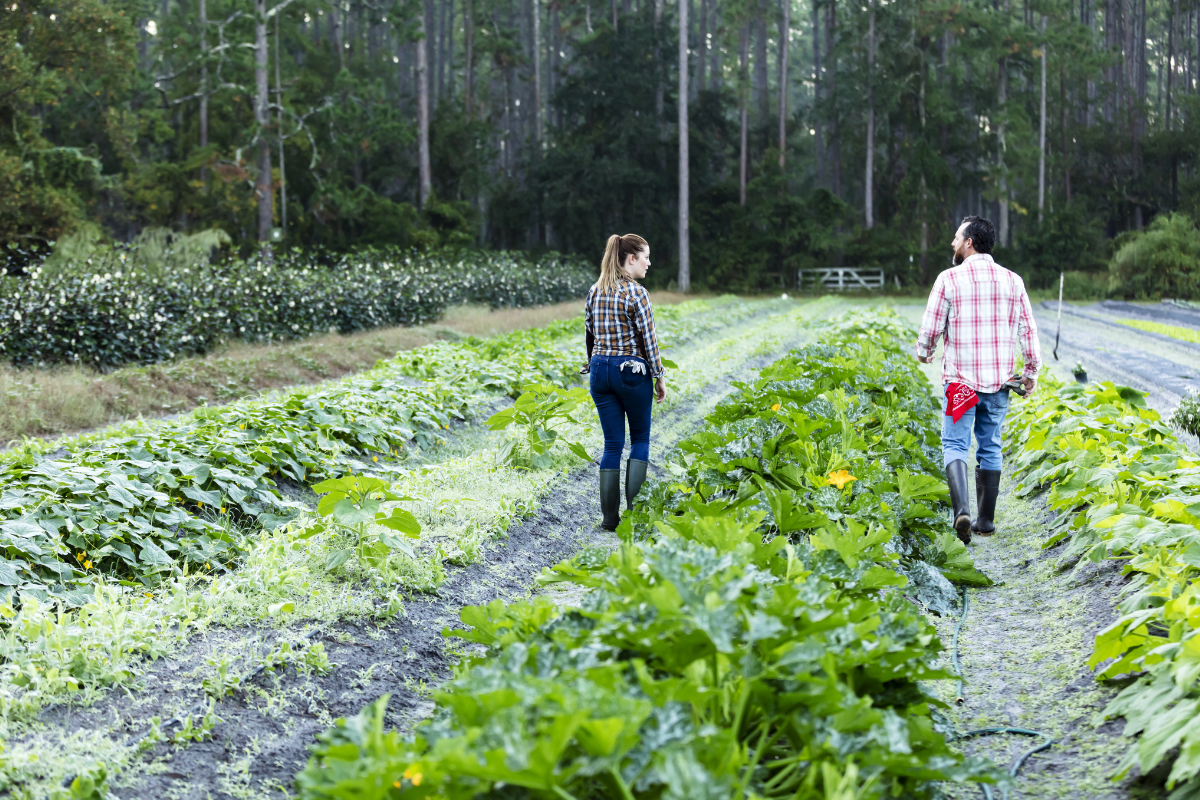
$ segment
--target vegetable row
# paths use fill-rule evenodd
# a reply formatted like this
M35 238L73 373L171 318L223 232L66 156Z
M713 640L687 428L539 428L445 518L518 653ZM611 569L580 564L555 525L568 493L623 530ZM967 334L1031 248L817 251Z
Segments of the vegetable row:
M57 452L42 456L29 452L0 456L0 587L76 606L86 601L98 580L114 578L133 586L151 586L168 575L215 569L233 563L252 530L277 526L305 509L303 487L352 472L386 474L405 448L436 446L452 423L483 410L476 398L490 393L516 396L530 382L564 386L573 381L583 360L581 326L579 319L555 324L537 332L522 331L488 339L436 344L400 355L360 375L259 400L200 410L160 425L129 424L112 432L70 440ZM703 311L701 327L713 330L754 312L753 304L727 303L712 312L704 301L660 313L663 338L674 342L699 330L691 316Z
M1099 667L1098 680L1133 679L1108 705L1105 716L1126 718L1125 735L1141 737L1131 745L1121 765L1120 775L1137 765L1144 775L1161 764L1169 764L1168 781L1172 800L1200 796L1200 622L1200 457L1185 447L1155 410L1147 408L1143 392L1106 382L1088 385L1064 384L1050 378L1035 397L1022 403L1010 418L1021 496L1045 489L1046 505L1059 515L1053 534L1043 545L1048 548L1066 542L1058 561L1081 573L1085 567L1111 559L1121 560L1129 580L1122 589L1118 620L1097 636L1090 667Z
M519 254L465 251L448 254L413 254L408 252L364 250L323 263L297 253L274 260L233 260L216 264L199 263L190 268L150 272L131 263L123 270L96 272L86 268L34 272L28 276L0 276L0 359L21 366L76 362L103 369L129 363L150 364L188 354L204 354L225 338L260 342L299 338L332 330L347 333L391 325L418 324L437 320L448 305L469 302L499 307L536 305L581 298L595 278L585 263L549 255L532 264Z
M936 459L938 410L927 382L891 333L901 322L890 313L854 314L826 331L823 343L793 350L722 402L701 430L666 458L667 479L648 481L638 503L618 530L623 542L615 551L587 550L543 575L542 582L572 584L586 590L578 608L561 608L547 597L463 610L468 629L445 632L487 648L465 659L437 693L435 714L409 737L384 730L387 696L323 734L295 785L303 798L459 798L505 796L574 798L935 797L939 781L995 781L992 767L954 752L947 743L948 726L922 682L953 677L940 666L937 632L905 594L920 594L920 582L946 582L946 576L986 583L942 520L947 493Z

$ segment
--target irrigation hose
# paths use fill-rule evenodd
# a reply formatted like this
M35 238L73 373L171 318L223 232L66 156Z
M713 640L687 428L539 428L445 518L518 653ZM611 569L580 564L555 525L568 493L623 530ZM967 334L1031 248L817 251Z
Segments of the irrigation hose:
M1020 769L1031 756L1047 749L1054 743L1054 739L1045 732L1015 727L988 727L955 734L955 739L964 739L1005 733L1045 738L1039 745L1021 754L1009 769L1009 776L1015 780ZM961 592L962 604L962 611L953 636L952 660L955 672L958 677L955 703L962 706L965 702L963 673L959 658L959 644L960 634L968 614L969 604L969 590L964 587ZM980 783L980 788L985 800L995 800L990 786ZM1008 800L1010 795L1008 787L1001 789L1001 800Z

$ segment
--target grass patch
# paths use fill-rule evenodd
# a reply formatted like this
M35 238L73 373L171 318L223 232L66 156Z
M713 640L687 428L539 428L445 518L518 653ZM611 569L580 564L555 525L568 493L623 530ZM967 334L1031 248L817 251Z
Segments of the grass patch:
M287 344L253 345L233 341L214 354L144 367L127 367L105 374L83 367L59 367L41 370L0 367L0 445L31 437L48 437L87 430L138 417L155 417L184 412L204 404L221 404L269 390L316 383L370 369L378 360L442 339L454 340L468 336L483 337L537 327L581 314L582 300L531 308L491 310L484 306L451 307L437 324L389 328L349 335L327 334ZM699 296L663 292L651 294L654 304L677 304Z

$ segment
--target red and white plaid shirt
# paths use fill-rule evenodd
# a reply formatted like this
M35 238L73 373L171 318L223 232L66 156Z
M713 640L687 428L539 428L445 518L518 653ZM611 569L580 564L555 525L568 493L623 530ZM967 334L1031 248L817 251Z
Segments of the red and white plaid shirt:
M664 374L649 295L646 289L634 280L621 280L616 291L600 293L594 283L587 296L585 303L585 328L596 338L591 355L616 356L633 356L645 359L649 365L651 377L658 378ZM639 344L639 337L647 352L643 353Z
M1041 365L1040 345L1030 302L1021 277L997 264L989 254L974 254L960 265L942 272L934 284L923 317L916 347L917 357L930 358L940 337L945 337L942 377L944 383L963 383L982 394L997 392L1011 376L1015 362L1015 342L1019 339L1024 361L1024 377L1036 377Z

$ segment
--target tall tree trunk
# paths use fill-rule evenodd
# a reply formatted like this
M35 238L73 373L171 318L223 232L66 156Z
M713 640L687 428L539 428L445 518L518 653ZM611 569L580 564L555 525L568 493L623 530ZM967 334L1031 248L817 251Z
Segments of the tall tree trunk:
M757 102L756 138L759 142L759 147L765 150L769 143L770 120L768 74L768 40L766 18L767 0L757 0L756 17L754 23L755 37L754 80Z
M790 47L790 22L791 0L782 0L782 13L780 21L779 74L779 164L782 171L786 167L787 130L786 129L788 101L788 59Z
M928 282L928 229L927 206L927 184L924 163L921 167L919 204L920 228L920 260L919 265L922 282ZM926 86L926 51L923 46L919 52L920 57L919 100L919 111L922 145L923 149L928 147L926 125L926 104L925 100Z
M695 0L687 0L688 10L688 35L689 57L688 65L689 75L689 101L694 100L699 82L698 77L693 77L698 67L698 47L694 46L698 44L696 32L697 18L695 6Z
M666 122L664 118L664 87L663 82L666 76L659 42L662 32L660 28L663 10L663 0L654 0L654 23L655 45L654 57L655 71L655 110L660 139L664 136Z
M341 6L340 1L332 3L329 8L328 18L329 34L331 45L337 56L340 69L345 69L345 48L342 41L340 17L341 11Z
M1045 161L1047 121L1046 117L1047 109L1046 97L1047 85L1047 45L1044 39L1041 46L1040 71L1039 145L1038 172L1038 220L1040 224L1044 219L1045 189ZM1046 27L1046 16L1042 14L1040 22L1040 32L1044 35Z
M258 175L256 181L256 190L258 210L258 239L260 243L269 242L273 222L270 142L268 133L269 121L268 42L265 0L255 0L255 77L256 89L255 120L259 129L259 146Z
M723 50L719 45L710 50L710 73L709 88L714 91L720 91L723 87ZM711 9L713 20L712 28L715 34L721 30L722 16L720 2L713 2Z
M1007 247L1009 243L1009 210L1008 185L1005 160L1006 140L1006 124L1005 120L1008 88L1007 60L1002 56L998 61L998 81L997 112L1002 116L997 131L998 144L997 153L998 179L998 246ZM1004 0L1003 9L1006 18L1008 17L1009 7L1008 0Z
M542 61L541 12L539 0L530 0L532 20L532 42L534 77L534 123L535 141L541 143L543 136L542 87Z
M454 60L454 30L456 11L453 0L447 0L447 16L448 20L445 35L445 53L444 58L446 78L446 87L447 97L452 97L455 93Z
M1067 108L1065 88L1065 66L1060 66L1060 127L1061 131L1064 187L1065 201L1068 205L1071 201L1071 152L1069 148L1066 110Z
M474 52L473 43L474 27L473 0L464 0L464 34L465 54L464 77L464 106L469 119L473 112L474 68Z
M201 149L207 147L208 143L208 72L207 55L208 51L207 38L207 11L206 0L199 0L200 48L202 62L201 69L201 89L199 119L199 141ZM207 164L201 164L201 180L206 194L207 190Z
M679 178L678 201L678 249L679 265L677 282L679 291L690 292L690 272L689 187L690 174L689 153L688 78L688 9L686 0L679 0L678 87L678 115L679 155L678 172Z
M826 156L823 135L823 121L819 106L823 96L824 82L822 71L819 0L810 0L811 6L813 73L812 116L814 121L815 149L817 181L818 187L825 188L827 184L826 175Z
M709 0L701 0L699 27L698 86L698 93L707 90L707 75L709 46L708 42Z
M276 90L277 122L279 137L279 161L281 182L280 183L280 217L282 230L286 233L287 229L287 202L283 131L282 86L281 82L280 59L281 42L280 31L280 19L281 13L277 12L275 16L275 40L274 61Z
M618 0L612 0L612 26L615 34L619 32L618 25Z
M547 96L547 104L549 115L549 124L553 127L557 127L560 123L558 111L552 106L552 99L557 89L560 75L560 54L562 50L560 11L561 0L554 0L552 7L551 25L550 60L548 77L549 81Z
M1175 39L1176 21L1179 15L1180 5L1179 0L1175 0L1171 10L1168 37L1166 94L1166 128L1169 132L1172 128L1172 92L1174 83L1175 65Z
M419 206L423 209L432 192L431 169L429 145L429 84L427 62L426 15L422 12L418 17L418 36L416 44L416 77L418 100L418 127L417 134L418 144Z
M873 81L873 71L875 52L875 11L874 0L868 0L869 11L868 20L867 53L867 126L865 148L864 205L865 225L868 230L874 226L873 205L873 178L875 139L875 127Z
M747 197L748 165L749 156L748 151L748 87L749 23L743 22L740 29L739 37L739 78L738 85L740 120L739 198L739 205L745 206Z
M828 155L830 166L830 187L834 195L841 198L840 168L840 127L838 123L837 94L837 64L836 47L837 41L836 0L828 0L826 23L826 57L827 93L829 112L829 144Z

